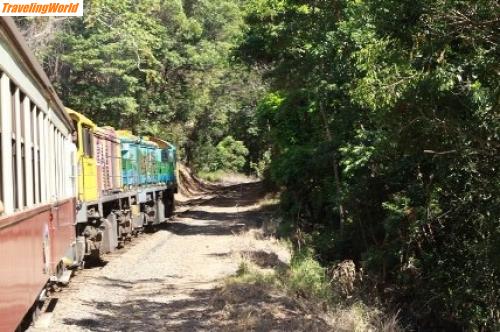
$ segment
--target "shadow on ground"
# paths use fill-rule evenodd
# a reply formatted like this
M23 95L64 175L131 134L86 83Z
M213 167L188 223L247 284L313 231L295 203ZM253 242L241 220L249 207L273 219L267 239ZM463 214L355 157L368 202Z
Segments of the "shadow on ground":
M254 228L260 228L267 217L269 207L260 207L256 205L264 195L264 191L261 182L254 182L222 187L215 198L209 199L202 202L196 201L188 204L195 206L193 209L180 213L175 220L167 224L167 229L177 235L216 235L214 236L236 234ZM223 207L233 208L228 212L210 211L210 207L216 208ZM186 218L203 221L195 224L182 222Z
M64 320L65 325L76 326L96 332L121 331L232 331L325 331L329 329L325 321L316 315L307 314L299 304L287 297L274 294L267 289L265 285L245 284L234 284L219 288L207 290L192 290L188 297L167 303L154 301L154 297L164 292L172 292L172 288L163 283L162 289L152 293L150 297L146 294L144 298L132 300L117 304L110 302L88 302L83 305L93 307L99 311L93 318L75 319L68 318Z
M125 281L103 277L100 282L110 287L125 288L134 288L137 283L153 283L147 291L124 302L116 303L109 301L87 302L82 305L96 312L89 318L80 319L68 318L63 321L66 325L80 327L94 332L127 331L265 331L328 331L330 328L319 313L314 313L311 309L288 296L259 283L226 283L219 288L196 287L204 289L180 288L188 284L173 283L167 279L140 280L135 282ZM181 236L198 235L227 235L261 227L263 219L267 217L265 209L257 207L249 211L237 212L210 212L210 207L218 207L253 206L263 197L262 183L249 183L247 184L225 187L216 198L195 205L208 207L181 213L177 219L166 226L169 231ZM259 266L266 268L282 267L287 265L275 254L262 251L248 251L242 253ZM231 253L218 253L216 257L225 257ZM197 222L183 222L183 219L192 219Z
M262 197L264 193L262 182L252 182L250 183L245 183L223 187L218 190L218 196L213 199L200 204L200 206L229 207L234 207L236 204L240 206L249 206L257 203Z
M245 251L241 252L242 256L245 257L258 266L258 267L267 269L270 268L274 268L279 270L287 268L288 264L282 261L276 253L270 252L271 253L261 250L256 251Z
M253 228L260 228L264 220L263 211L255 210L237 213L228 213L197 211L190 211L182 214L181 218L187 218L204 221L206 222L195 224L187 224L178 219L168 223L167 230L177 235L224 235L237 234Z

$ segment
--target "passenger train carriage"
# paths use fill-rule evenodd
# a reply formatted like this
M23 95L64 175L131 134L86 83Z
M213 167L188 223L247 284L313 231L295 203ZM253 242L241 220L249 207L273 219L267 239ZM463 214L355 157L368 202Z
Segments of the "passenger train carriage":
M43 71L24 43L12 20L1 18L0 23L0 135L1 143L0 200L0 331L14 330L38 297L50 277L56 280L63 277L63 256L75 261L80 259L72 254L76 236L74 228L75 205L74 160L75 149L71 136L73 129L72 123Z
M0 18L0 274L0 332L15 330L52 283L68 283L72 269L82 266L86 257L100 258L102 254L114 251L143 228L164 222L174 211L174 192L177 192L175 146L155 137L138 137L128 131L98 126L84 115L63 106L42 69L25 44L13 21L9 18Z

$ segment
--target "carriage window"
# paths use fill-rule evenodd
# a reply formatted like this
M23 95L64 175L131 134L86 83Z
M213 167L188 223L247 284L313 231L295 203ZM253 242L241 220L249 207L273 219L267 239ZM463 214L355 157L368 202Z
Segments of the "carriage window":
M22 198L23 196L22 203L23 207L27 207L27 178L26 167L27 163L26 156L26 148L27 144L26 139L25 124L26 126L25 117L25 103L29 103L29 101L21 91L20 96L20 106L19 110L20 114L19 113L20 123L20 135L19 139L21 140L21 176L23 180L22 183Z
M173 163L175 161L174 154L173 150L169 150L168 153L168 162Z
M18 192L17 189L18 185L17 166L17 160L16 145L15 140L12 140L12 166L13 184L13 188L14 208L17 209L19 208Z
M24 115L25 107L24 103L27 102L29 103L29 100L25 99L25 94L21 92L19 93L20 107L20 112L19 116L20 124L20 137L23 141L24 140L26 136L25 133L25 119Z
M23 192L22 191L23 202L22 207L26 207L27 205L27 184L26 163L26 157L25 144L22 143L21 148L21 176L23 180L22 188Z
M11 141L12 151L12 165L13 187L14 209L19 209L18 185L17 158L18 153L16 144L17 134L17 115L16 108L17 98L18 94L16 93L17 87L11 82L10 86L11 100L12 137Z
M14 137L16 134L17 127L16 124L16 119L17 121L15 114L16 114L15 110L16 100L16 91L17 87L11 82L10 84L11 102L11 129Z
M30 136L33 143L35 142L35 134L36 130L35 126L36 120L35 116L36 114L36 106L32 103L30 101Z
M37 183L37 203L41 203L42 201L42 193L41 164L41 146L40 141L41 123L42 117L41 112L37 107L36 112L35 124L36 132L35 136L36 146L36 161Z
M33 199L33 204L38 204L37 189L38 182L37 177L37 173L36 166L37 168L36 157L36 127L37 122L36 119L36 107L31 103L30 112L30 123L31 143L32 141L31 150L31 165L33 185L32 187L33 193L32 191Z

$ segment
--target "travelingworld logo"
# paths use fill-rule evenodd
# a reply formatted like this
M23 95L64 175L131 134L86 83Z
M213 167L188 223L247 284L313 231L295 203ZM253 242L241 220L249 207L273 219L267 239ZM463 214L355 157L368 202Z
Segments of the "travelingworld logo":
M8 1L0 1L0 16L83 16L83 0L61 0L57 1L51 0L12 0Z

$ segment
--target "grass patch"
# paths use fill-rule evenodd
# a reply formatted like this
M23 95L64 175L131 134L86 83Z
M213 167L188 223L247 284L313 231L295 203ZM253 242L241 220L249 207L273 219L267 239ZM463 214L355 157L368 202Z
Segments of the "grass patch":
M235 276L231 277L226 280L227 284L228 283L257 284L265 286L267 285L271 286L272 285L276 286L280 284L280 280L277 273L273 270L264 272L261 271L258 266L251 262L244 260L241 261L239 265L238 269Z
M332 295L331 289L326 277L326 270L309 254L296 254L292 259L290 268L288 273L284 274L283 280L286 284L287 289L293 293L299 296L312 299L331 302L333 293Z
M196 175L201 179L206 181L215 183L222 182L227 182L236 184L244 182L256 180L256 178L240 173L229 170L219 170L215 171L198 171Z
M276 286L295 297L304 298L317 302L332 301L332 292L326 277L326 271L320 264L311 257L307 255L301 255L299 256L294 256L290 266L264 270L254 263L246 259L241 261L235 276L228 279L229 282L259 284L267 284Z
M198 177L206 181L213 182L222 182L222 181L229 173L226 171L222 170L218 170L210 172L206 171L199 171L197 174Z

